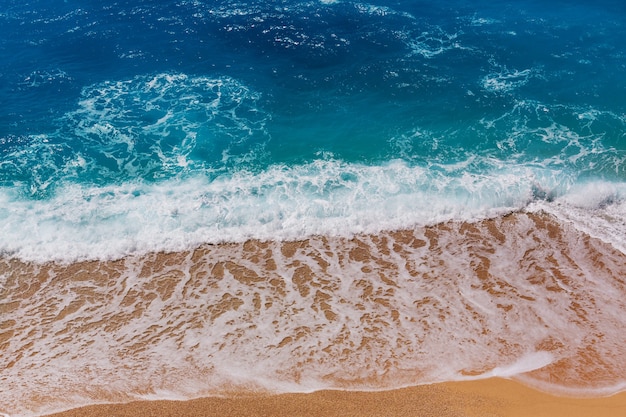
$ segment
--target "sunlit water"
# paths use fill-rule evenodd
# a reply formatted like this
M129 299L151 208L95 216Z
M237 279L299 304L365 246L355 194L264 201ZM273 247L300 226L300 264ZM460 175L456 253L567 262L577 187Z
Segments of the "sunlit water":
M189 398L243 389L294 392L326 388L377 389L498 375L516 378L550 392L578 395L605 395L625 388L626 152L626 6L620 1L536 2L380 2L373 4L344 1L272 2L192 1L96 2L6 1L0 11L0 154L0 412L27 416L85 404L148 398Z

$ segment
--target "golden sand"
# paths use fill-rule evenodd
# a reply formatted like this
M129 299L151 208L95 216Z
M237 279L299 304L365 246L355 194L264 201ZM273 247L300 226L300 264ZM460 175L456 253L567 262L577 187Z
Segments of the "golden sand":
M393 416L480 417L620 417L626 415L626 392L603 398L574 398L558 397L529 388L515 381L494 378L485 380L466 382L452 382L385 391L370 392L322 391L306 394L285 394L269 396L242 395L225 398L205 398L187 401L143 401L124 404L89 406L51 415L57 417L83 417L206 416L242 417L269 416L297 417L301 416L346 417Z

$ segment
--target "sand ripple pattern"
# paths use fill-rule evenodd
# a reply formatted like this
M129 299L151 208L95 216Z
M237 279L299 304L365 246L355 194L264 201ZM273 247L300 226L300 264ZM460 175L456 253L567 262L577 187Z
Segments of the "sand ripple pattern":
M235 389L264 389L276 391L303 391L327 387L346 388L380 388L493 375L519 375L528 382L553 390L601 392L623 388L626 371L626 282L626 254L542 213L518 213L480 222L450 222L422 228L346 238L316 237L301 241L208 245L189 252L154 254L108 262L98 261L69 264L35 264L5 258L0 265L0 411L12 414L48 412L82 404L143 398L186 398L223 393Z

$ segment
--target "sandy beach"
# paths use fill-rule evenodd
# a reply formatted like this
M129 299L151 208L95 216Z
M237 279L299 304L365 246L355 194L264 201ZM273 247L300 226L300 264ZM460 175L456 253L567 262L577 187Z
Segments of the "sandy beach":
M0 411L13 415L40 415L85 404L125 403L139 399L211 397L189 401L151 401L117 405L101 405L65 412L65 416L305 416L599 416L626 416L626 393L606 398L571 399L549 395L505 379L423 385L437 374L505 377L523 375L534 387L549 386L569 395L623 386L624 370L624 253L547 215L521 213L478 223L442 224L428 228L346 239L322 237L293 242L259 242L208 246L182 253L158 253L115 261L41 265L8 259L0 267L11 279L6 281L9 302L0 305L3 315L0 354L7 364L0 394ZM268 395L282 390L277 382L294 386L284 392L332 387L354 391L319 391L309 394ZM399 385L413 388L381 391ZM266 385L250 382L268 380Z
M205 398L188 401L144 401L122 404L89 406L51 415L55 417L82 417L115 416L119 417L168 416L290 416L323 416L327 417L374 416L398 417L402 416L473 417L520 417L525 416L544 417L614 417L626 415L626 392L603 398L578 398L558 397L532 389L512 380L494 378L485 380L462 382L452 382L385 391L370 392L322 391L306 394L285 394L269 396L260 396L249 394L236 395L228 398Z

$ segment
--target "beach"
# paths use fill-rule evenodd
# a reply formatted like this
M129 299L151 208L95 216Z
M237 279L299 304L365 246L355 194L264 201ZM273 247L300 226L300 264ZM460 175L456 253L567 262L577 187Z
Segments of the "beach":
M458 417L617 417L626 414L626 393L600 398L582 398L558 397L532 389L512 380L495 378L483 380L445 383L386 391L368 392L323 391L306 394L286 394L270 396L236 395L225 398L206 398L187 401L143 401L124 404L90 406L51 415L49 417L92 417L195 416L253 417L268 416L372 417L376 416L395 417L409 416Z
M0 135L0 417L38 417L61 411L86 415L313 415L602 416L622 414L626 377L626 81L624 75L626 4L613 0L500 3L484 0L371 0L169 0L130 2L11 0L0 11Z
M531 391L505 379L452 383L459 380L514 377L546 392L573 397L602 397L621 390L624 372L623 329L625 254L547 213L522 212L473 223L450 222L429 227L344 238L315 237L293 242L252 241L204 246L188 252L150 254L113 261L40 264L3 260L0 270L5 276L2 334L6 395L1 396L6 413L32 415L97 403L126 403L141 399L183 399L224 396L229 400L204 400L213 407L241 407L309 402L340 401L349 409L351 401L388 401L400 410L409 399L436 397L433 407L459 406L475 398L499 408L501 401L517 408L516 389L529 397L519 408L545 402L566 407L576 404L604 404L604 400L570 402ZM295 393L304 391L316 393L233 399L232 393ZM134 404L139 407L206 407L196 402ZM395 392L394 387L418 386ZM343 391L380 391L348 394Z

